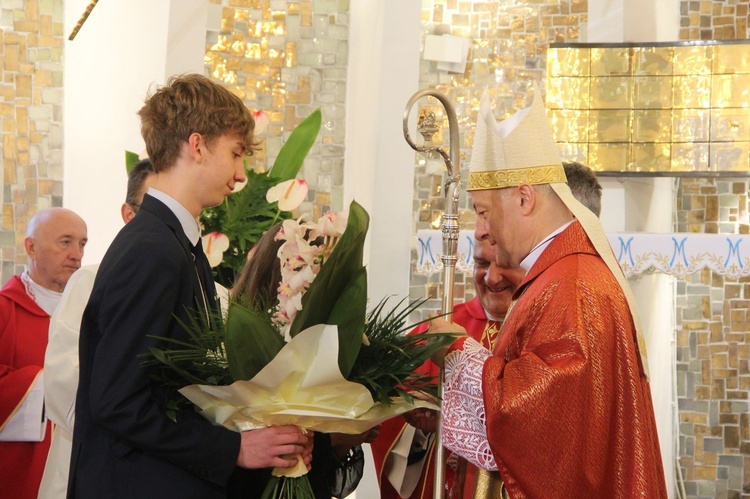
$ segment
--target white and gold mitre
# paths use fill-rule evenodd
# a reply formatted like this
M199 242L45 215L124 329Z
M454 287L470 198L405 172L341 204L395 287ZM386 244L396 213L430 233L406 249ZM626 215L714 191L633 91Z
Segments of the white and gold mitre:
M487 92L483 94L476 126L467 191L512 187L524 184L542 184L566 181L559 150L547 117L544 104L538 88L534 83L534 97L531 106L521 110L499 123L495 119L491 109Z
M538 86L534 83L534 96L532 104L499 123L495 119L491 109L487 92L483 96L477 121L467 191L508 188L527 184L531 185L548 184L565 204L580 223L597 251L614 275L626 296L637 333L638 346L645 375L648 374L646 347L636 303L629 285L612 251L599 219L573 196L568 186L561 158Z

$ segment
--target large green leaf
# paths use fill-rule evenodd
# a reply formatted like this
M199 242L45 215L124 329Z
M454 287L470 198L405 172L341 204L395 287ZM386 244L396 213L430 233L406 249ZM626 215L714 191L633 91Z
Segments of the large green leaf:
M313 145L318 135L321 126L322 118L320 109L316 109L294 129L290 136L282 147L269 173L271 177L279 181L285 181L296 177L306 156Z
M366 317L367 297L367 273L365 267L361 267L351 278L347 286L339 297L330 313L327 323L338 325L339 347L338 361L341 373L347 379L357 358L362 342Z
M244 307L235 303L230 303L227 317L225 342L228 366L232 377L235 381L252 379L257 373L277 355L285 343L278 331L271 325L267 319Z
M129 174L133 166L138 163L140 159L138 154L134 152L126 150L125 152L125 156L126 172Z

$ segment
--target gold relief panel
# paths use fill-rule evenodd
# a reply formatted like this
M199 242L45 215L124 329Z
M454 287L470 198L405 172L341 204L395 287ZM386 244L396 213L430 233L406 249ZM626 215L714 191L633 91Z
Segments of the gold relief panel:
M590 90L591 93L590 104L591 109L629 109L633 107L632 97L633 91L633 79L629 77L624 76L620 77L591 77ZM592 74L593 72L593 63L592 65Z
M244 9L235 9L234 16L234 20L237 22L248 22L249 20L249 11Z
M563 143L559 145L561 157L562 157L564 161L575 161L584 164L588 164L589 152L589 144L585 143Z
M627 142L631 142L631 136L632 126L631 122L632 116L631 111L627 110L591 110L589 113L589 142L596 143Z
M683 76L675 76L673 80L673 106L676 109L689 108L709 108L711 101L711 81L712 79L710 75L685 75Z
M590 56L591 60L591 66L590 71L591 76L605 76L628 75L632 74L630 48L626 47L614 47L610 48L592 48Z
M709 155L709 147L708 143L672 143L671 171L708 171Z
M296 67L297 63L297 42L287 42L285 46L285 53L284 66L288 68Z
M746 171L750 162L750 143L739 142L733 143L722 143L710 144L710 149L711 171Z
M746 141L750 141L750 109L714 109L711 114L711 130L710 141L715 142Z
M672 76L638 76L633 78L633 91L634 89L633 104L633 108L667 109L671 109L672 105Z
M304 0L300 5L300 26L305 27L312 27L313 23L312 16L312 3L308 0Z
M672 114L671 110L643 110L637 109L633 111L633 131L632 142L670 142L672 135Z
M263 57L262 48L260 43L248 43L246 51L244 55L245 59L257 60L261 60Z
M583 143L588 142L588 130L589 112L586 110L549 110L548 114L556 140L560 142L571 143Z
M708 142L709 138L710 124L710 111L705 109L675 109L672 113L672 142Z
M249 61L245 63L244 68L247 73L254 75L265 77L269 75L270 68L268 62L251 62Z
M225 7L222 9L222 13L221 32L227 32L232 31L234 27L234 23L235 15L234 17L235 9L231 7Z
M634 74L639 75L672 75L673 71L673 47L641 47L634 49L633 56Z
M746 44L730 44L726 45L718 45L714 46L713 59L713 72L718 74L727 73L725 74L750 73L750 45Z
M669 171L671 166L671 144L667 143L635 143L633 146L633 164L630 171L638 171L661 172Z
M552 79L547 86L546 101L547 107L551 109L588 109L589 105L589 90L590 78L562 77Z
M674 55L673 70L675 75L709 75L711 72L711 62L713 55L714 46L679 46L673 48Z
M712 80L712 107L717 108L735 108L747 106L750 101L750 74L731 74L729 75L715 75Z
M589 76L590 72L590 50L584 48L580 49L562 48L550 48L547 52L547 71L549 77L556 77L563 76L570 77L574 76L585 77Z
M631 160L631 144L627 143L621 144L599 144L591 143L589 145L588 166L597 171L622 171L627 170Z

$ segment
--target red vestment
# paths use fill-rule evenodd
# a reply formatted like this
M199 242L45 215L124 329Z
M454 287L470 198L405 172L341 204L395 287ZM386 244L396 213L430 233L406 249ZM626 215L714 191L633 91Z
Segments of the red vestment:
M47 344L50 318L26 293L24 284L18 276L13 276L0 291L0 427L4 426L23 401L34 382L43 369L44 357ZM0 481L3 497L11 497L15 499L36 498L50 445L51 429L48 421L44 440L40 442L0 442Z
M468 302L456 305L453 310L452 321L464 327L470 337L489 348L494 344L499 326L498 322L488 320L479 298L475 297ZM401 416L390 419L382 424L378 439L371 444L375 466L381 490L381 499L399 499L399 495L383 473L386 459L407 424ZM476 467L457 456L446 451L446 483L448 490L446 497L453 498L469 497L473 487ZM431 446L418 484L410 498L433 498L434 462L434 446ZM429 360L419 370L435 377L439 376L439 369ZM426 331L426 324L412 330L412 334Z
M667 498L666 488L649 386L641 367L634 324L621 288L586 236L579 223L575 222L552 241L539 257L514 295L517 301L505 323L497 346L492 354L466 340L457 341L446 359L445 418L452 418L443 427L445 445L483 466L494 459L511 498ZM491 455L474 438L485 429ZM477 387L481 387L480 407L473 407ZM461 415L448 409L460 408Z

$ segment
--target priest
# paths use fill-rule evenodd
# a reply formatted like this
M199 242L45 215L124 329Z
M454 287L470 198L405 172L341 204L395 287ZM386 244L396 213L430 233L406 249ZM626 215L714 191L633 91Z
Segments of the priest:
M0 457L0 496L17 499L36 499L50 444L51 426L47 420L43 397L43 367L50 317L55 310L65 287L72 274L80 267L87 238L86 224L76 213L63 208L52 208L37 212L29 221L24 244L28 259L28 269L9 280L0 291Z
M477 123L468 188L478 218L475 238L489 241L495 248L495 260L500 266L522 266L527 273L517 290L496 346L491 351L467 336L455 341L445 356L438 354L432 360L445 364L446 381L443 404L443 444L479 468L496 472L495 493L514 498L536 497L555 498L586 497L628 498L633 497L663 498L667 495L647 374L646 353L632 294L607 242L597 217L572 197L538 89L532 105L497 124L485 96ZM455 330L458 326L435 323L432 332Z

